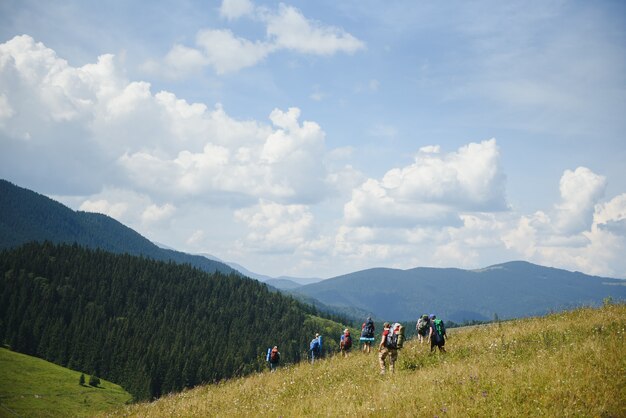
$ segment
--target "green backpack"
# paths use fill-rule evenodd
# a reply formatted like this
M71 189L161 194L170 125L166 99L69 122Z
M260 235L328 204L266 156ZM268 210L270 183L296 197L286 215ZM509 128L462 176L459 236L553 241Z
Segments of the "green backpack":
M434 321L434 325L436 333L441 337L443 337L445 333L445 327L442 320L440 319L435 319Z

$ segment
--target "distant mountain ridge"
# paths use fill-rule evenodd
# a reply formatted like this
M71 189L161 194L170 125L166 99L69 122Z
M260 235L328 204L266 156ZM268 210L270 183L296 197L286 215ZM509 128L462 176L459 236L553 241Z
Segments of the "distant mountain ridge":
M303 285L315 283L324 279L318 278L304 278L285 276L274 277L253 272L238 263L224 261L210 254L204 253L199 254L210 259L224 263L246 276L266 283L280 290L291 290ZM165 246L159 245L163 248Z
M415 320L419 315L434 313L447 320L458 322L473 320L492 320L496 314L500 319L537 315L582 306L598 306L607 296L617 300L626 300L626 280L592 276L586 274L541 266L522 261L514 261L476 270L466 270L450 268L417 268L406 270L374 268L340 276L297 288L293 291L316 299L330 306L348 306L371 311L376 318L392 320Z
M130 228L103 214L75 211L54 200L35 192L15 185L0 178L0 249L13 248L31 241L49 241L55 243L77 243L89 248L97 248L120 254L140 255L162 261L171 261L179 263L187 263L209 273L217 271L225 274L236 272L233 268L223 263L200 256L192 255L169 249L161 248Z
M144 256L157 260L187 263L206 272L237 273L262 281L322 310L358 318L368 313L379 319L415 320L418 315L431 312L451 321L483 320L529 316L586 305L598 306L606 296L622 301L626 299L626 280L600 277L540 266L521 261L505 263L476 270L465 270L450 268L428 268L422 267L406 270L375 268L352 273L324 280L283 277L275 278L254 273L235 263L228 264L208 255L192 255L157 246L141 235L106 215L75 211L47 197L15 185L5 180L0 180L0 249L12 248L31 241L48 241L56 243L72 243L113 252Z

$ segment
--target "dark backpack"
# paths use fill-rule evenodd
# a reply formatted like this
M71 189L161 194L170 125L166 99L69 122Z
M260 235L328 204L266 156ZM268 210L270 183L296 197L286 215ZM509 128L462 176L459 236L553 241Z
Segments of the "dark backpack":
M374 333L374 325L373 321L367 321L365 324L363 331L363 335L367 337L373 337Z
M440 319L435 319L434 322L434 326L435 330L440 337L443 337L445 334L445 327L442 320Z

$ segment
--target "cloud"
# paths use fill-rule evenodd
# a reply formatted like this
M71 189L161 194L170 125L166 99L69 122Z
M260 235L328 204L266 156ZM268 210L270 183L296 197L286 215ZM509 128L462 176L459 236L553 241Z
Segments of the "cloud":
M304 54L327 56L342 52L351 54L365 48L365 44L354 36L339 28L308 20L297 8L280 4L277 11L272 11L266 8L256 8L252 2L245 0L224 0L220 8L220 15L230 21L247 15L266 27L266 39L253 41L235 35L231 30L208 28L200 30L196 36L196 48L175 44L160 64L155 61L149 61L143 66L146 71L155 74L159 73L168 78L179 78L196 73L206 66L211 66L218 75L234 72L257 65L272 53L282 50L288 50ZM377 88L378 84L370 84L373 88Z
M525 259L541 264L586 272L590 274L613 275L623 275L626 270L626 263L621 255L626 251L626 194L619 195L607 202L598 202L604 192L606 180L585 167L580 167L575 170L565 170L560 181L561 201L554 206L553 215L543 211L539 211L532 215L521 215L517 221L511 221L502 235L502 240L506 247L522 255Z
M270 119L277 128L273 130L262 127L250 137L256 141L239 144L235 141L224 141L206 142L200 151L182 150L170 158L158 151L143 151L121 155L117 162L136 187L155 193L166 193L170 195L192 195L226 193L245 195L255 199L263 197L285 201L316 201L324 194L326 171L323 162L325 152L323 131L317 123L305 121L299 124L300 109L291 108L286 112L276 109L270 113ZM247 131L245 127L239 126L239 131ZM213 118L205 113L204 118ZM258 125L247 126L252 129Z
M177 78L192 74L200 73L204 67L211 64L211 60L199 50L182 45L176 44L172 48L167 54L164 59L164 69L167 71L166 76L170 78ZM150 62L147 68L150 72L154 73L159 71L159 63L154 62Z
M96 63L77 68L71 67L51 50L26 35L0 45L0 81L3 90L1 105L5 112L0 127L3 149L3 172L11 172L14 178L45 179L57 187L56 194L63 195L69 190L83 190L92 195L107 187L129 187L140 193L149 193L162 201L202 195L218 198L227 194L239 196L240 204L262 198L285 203L314 202L324 198L332 185L326 181L330 173L325 164L325 133L316 122L300 121L301 111L296 107L283 111L275 108L269 116L270 123L232 119L219 104L212 109L201 103L189 103L164 90L153 95L150 83L124 80L112 55L101 56ZM135 221L153 220L171 213L171 207L162 204L146 211L151 202L138 211ZM107 213L123 214L119 207L115 211L101 199L90 199L86 206ZM12 155L27 155L32 164L26 167L8 158L10 148Z
M175 206L171 204L167 203L160 206L153 204L147 207L142 213L141 218L144 223L153 223L160 222L167 219L171 218L174 214L176 210Z
M246 224L251 231L246 238L245 243L261 251L278 252L293 252L309 238L313 222L313 216L306 205L285 205L261 199L256 206L238 210L234 213L235 219Z
M237 19L243 16L250 15L254 12L254 4L249 0L223 0L222 4L220 8L220 16L232 20Z
M596 205L594 215L594 224L600 229L612 233L612 234L626 238L626 194L622 194L607 202Z
M207 29L199 32L196 39L197 45L201 47L207 62L214 68L217 74L223 74L237 71L243 68L254 66L274 50L275 46L268 43L259 41L253 42L246 39L234 36L230 30L219 30Z
M79 209L107 213L151 239L204 251L253 259L263 266L272 255L298 273L314 264L321 274L379 265L403 268L425 265L473 267L520 257L539 263L607 275L626 273L626 194L603 201L607 180L584 166L562 172L559 194L550 208L538 208L531 214L510 211L505 198L505 178L500 163L500 151L495 140L470 143L448 154L435 145L421 147L412 163L388 169L384 175L373 179L352 166L353 148L326 149L326 133L318 123L305 119L300 108L273 109L265 120L241 120L230 116L220 104L190 103L165 90L154 93L149 82L127 80L114 55L102 55L94 62L76 68L28 36L18 36L0 45L0 176L46 193L63 195Z
M124 202L112 203L103 199L98 200L87 200L82 203L79 209L83 211L90 212L98 213L107 215L115 219L122 219L128 209L128 205Z
M364 48L364 43L348 33L339 28L324 25L318 22L314 22L307 19L296 8L280 4L277 14L267 15L267 32L268 36L278 48L292 50L303 53L318 55L330 55L340 52L353 53Z
M352 192L352 199L344 206L344 216L349 225L390 225L403 226L422 223L459 224L458 211L480 211L485 212L507 210L507 204L504 196L505 178L499 166L499 153L495 139L479 143L472 143L460 148L457 152L443 155L431 152L437 148L423 148L410 166L389 170L381 180L369 179Z
M586 167L579 167L574 171L566 170L560 180L560 190L562 201L557 207L556 222L556 228L562 233L570 234L580 232L589 229L593 220L594 206L603 195L606 187L606 179L594 173Z

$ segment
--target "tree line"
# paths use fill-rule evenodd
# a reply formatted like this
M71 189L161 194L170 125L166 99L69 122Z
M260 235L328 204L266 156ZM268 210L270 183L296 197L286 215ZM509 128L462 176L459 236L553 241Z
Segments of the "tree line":
M107 379L121 385L137 399L150 399L188 387L257 371L264 367L264 350L279 343L283 361L296 362L303 358L309 340L322 324L327 331L339 336L342 325L313 315L315 309L281 294L272 292L262 283L235 274L207 273L190 266L84 248L78 244L32 243L0 252L0 342L16 351L46 359L63 366Z

